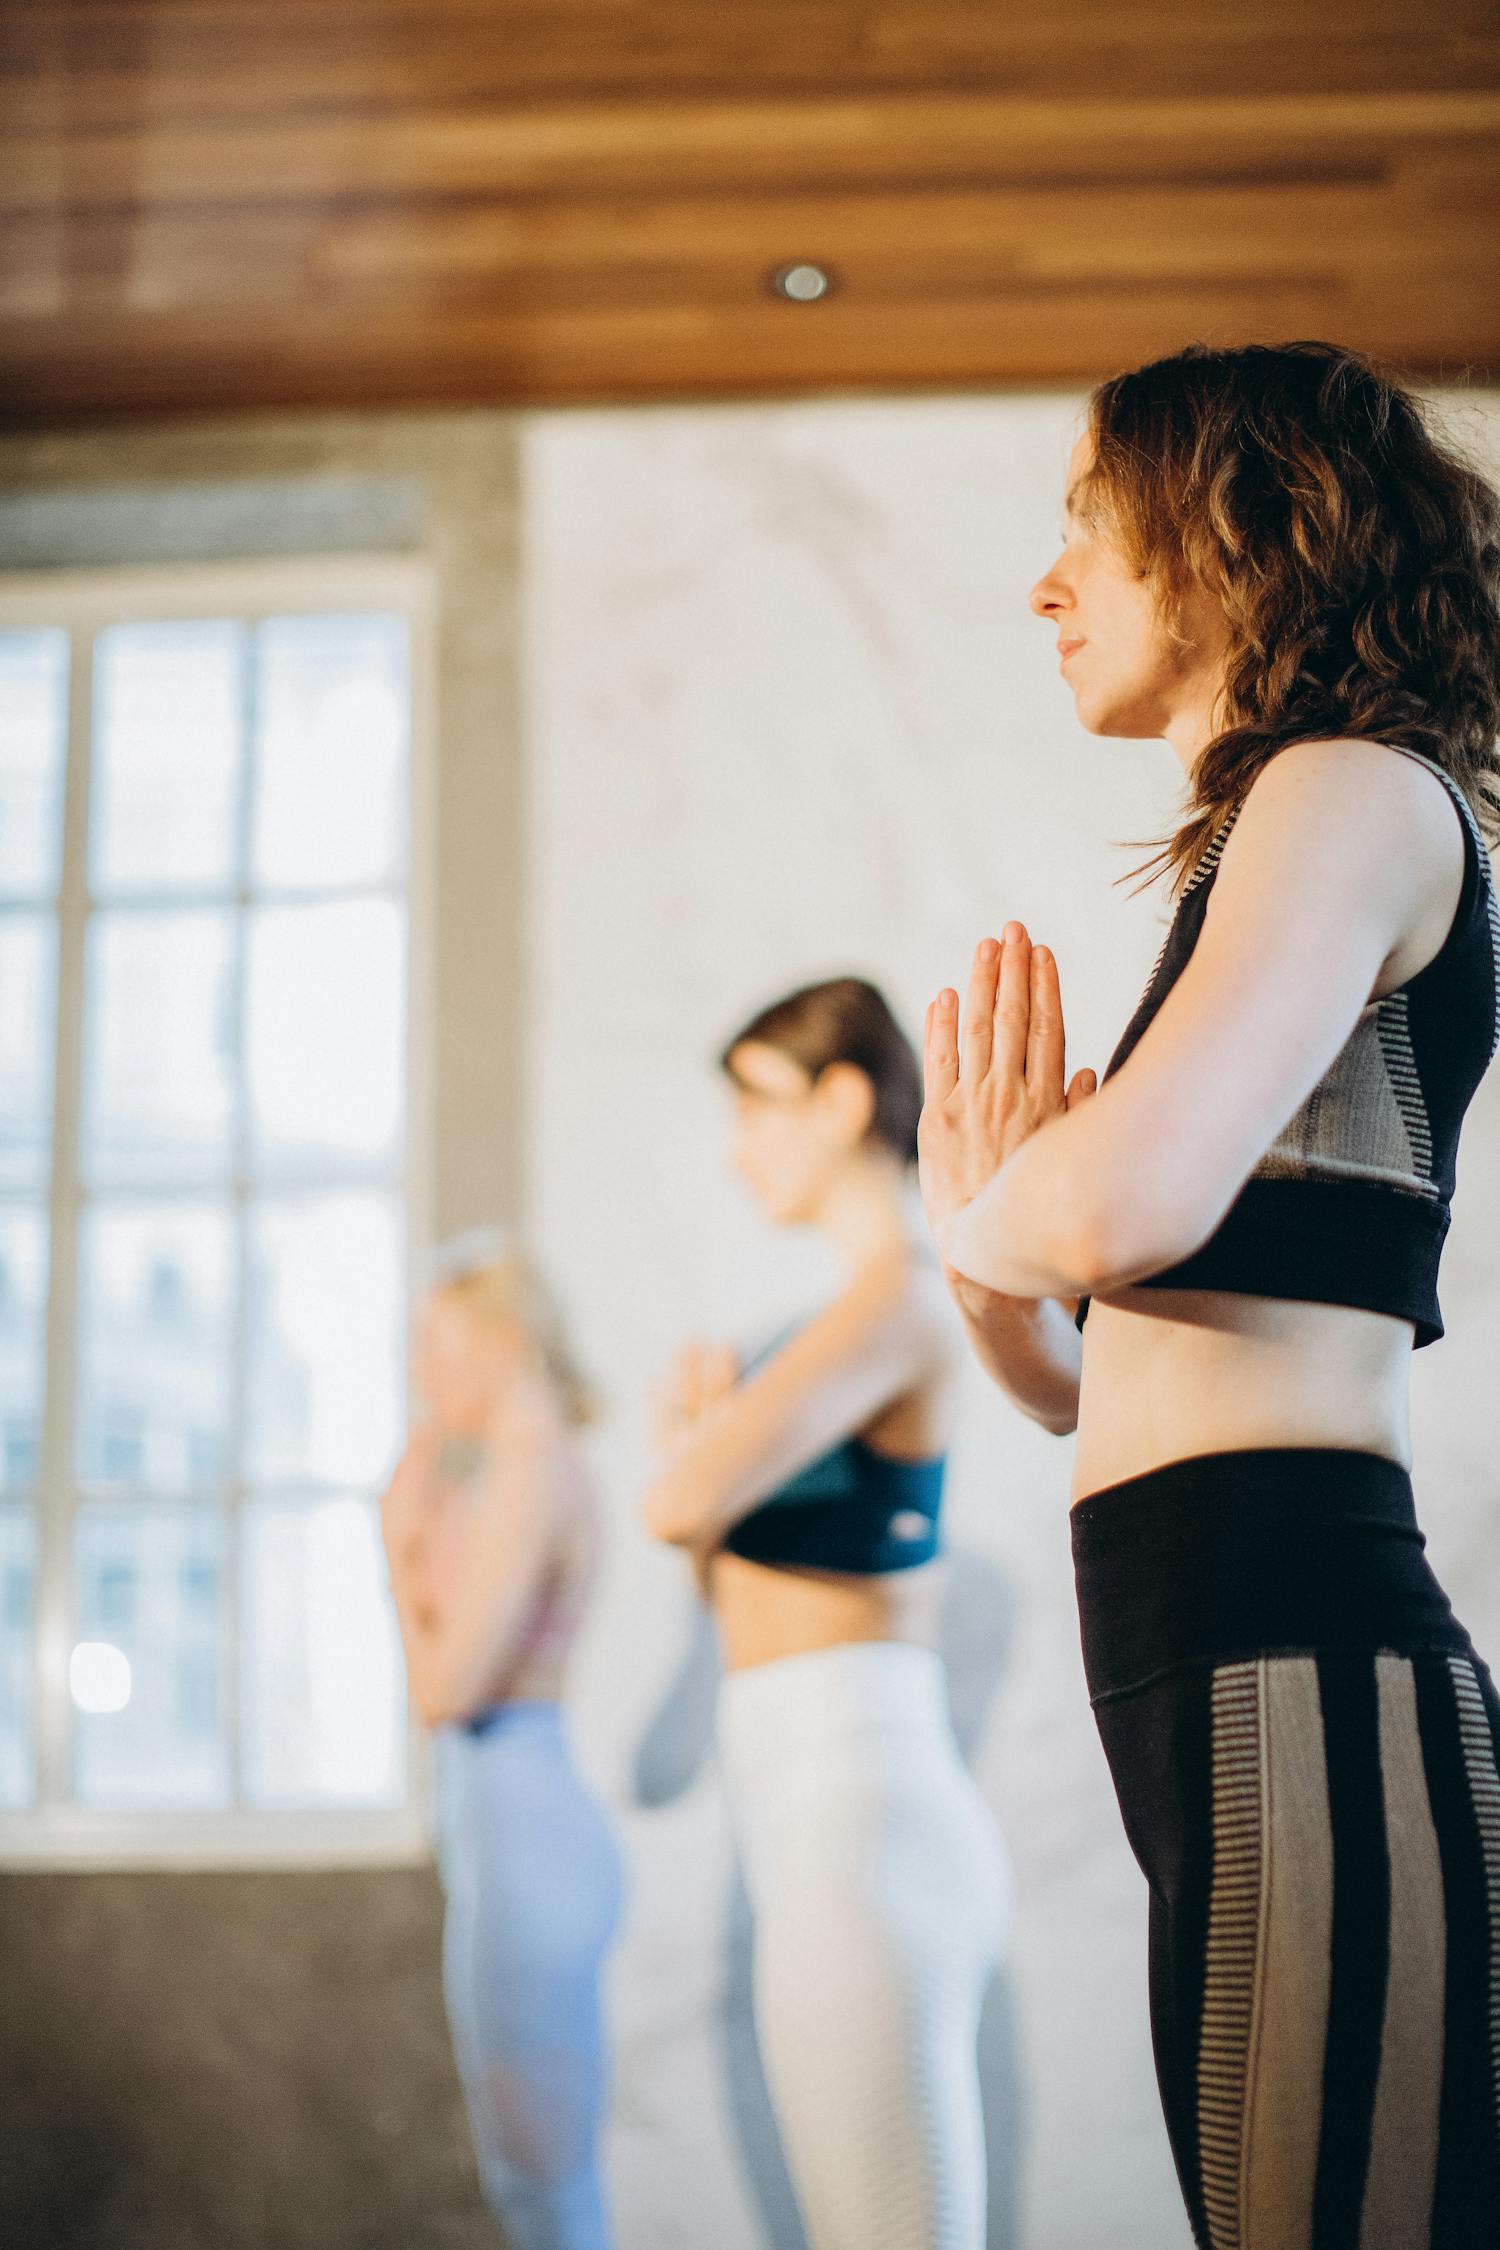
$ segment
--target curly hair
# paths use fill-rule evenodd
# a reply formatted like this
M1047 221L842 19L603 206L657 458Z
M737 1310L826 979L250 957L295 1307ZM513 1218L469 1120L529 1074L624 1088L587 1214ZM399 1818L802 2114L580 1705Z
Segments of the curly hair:
M1134 873L1183 881L1214 832L1273 755L1293 742L1346 736L1405 745L1426 753L1458 782L1491 842L1500 837L1500 494L1429 426L1416 399L1359 354L1323 341L1229 349L1195 346L1104 382L1091 396L1088 423L1095 453L1080 497L1161 597L1169 633L1180 635L1182 602L1191 591L1207 595L1224 613L1230 638L1220 731L1198 757L1181 823Z

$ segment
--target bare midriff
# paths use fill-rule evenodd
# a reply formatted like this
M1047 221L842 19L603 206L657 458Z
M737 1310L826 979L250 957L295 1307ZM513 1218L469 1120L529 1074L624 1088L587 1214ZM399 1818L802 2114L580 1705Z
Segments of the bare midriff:
M862 1641L903 1641L935 1646L942 1559L897 1572L858 1574L758 1562L721 1549L711 1560L710 1589L725 1669L733 1671L795 1655ZM943 1449L951 1412L947 1384L936 1384L903 1394L856 1434L876 1451L921 1459Z
M1408 1321L1359 1309L1211 1291L1132 1288L1092 1301L1086 1323L1072 1497L1075 1501L1176 1460L1227 1451L1302 1446L1373 1452L1410 1468L1409 1396L1413 1327Z
M941 1560L878 1575L815 1571L799 1566L769 1565L721 1550L710 1563L711 1596L726 1670L735 1671L786 1657L862 1641L904 1641L932 1645L935 1641Z

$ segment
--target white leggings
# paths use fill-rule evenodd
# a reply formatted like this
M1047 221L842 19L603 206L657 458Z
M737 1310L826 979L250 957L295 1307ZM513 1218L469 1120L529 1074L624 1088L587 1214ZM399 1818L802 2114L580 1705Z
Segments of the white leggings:
M812 2250L983 2250L986 2225L985 2165L976 2058L977 2026L984 1989L1004 1947L1010 1916L1010 1876L995 1825L952 1739L942 1667L934 1651L904 1642L859 1642L782 1659L729 1674L722 1683L718 1736L755 1918L754 2008L766 2075Z

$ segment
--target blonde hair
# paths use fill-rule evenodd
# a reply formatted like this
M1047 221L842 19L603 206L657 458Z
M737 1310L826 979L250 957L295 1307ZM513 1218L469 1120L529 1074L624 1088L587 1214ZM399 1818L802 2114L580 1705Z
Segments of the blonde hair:
M598 1397L574 1356L557 1302L535 1263L516 1241L498 1227L474 1228L438 1247L429 1261L428 1285L434 1293L448 1296L476 1320L517 1321L537 1349L568 1420L576 1426L596 1420L599 1409Z

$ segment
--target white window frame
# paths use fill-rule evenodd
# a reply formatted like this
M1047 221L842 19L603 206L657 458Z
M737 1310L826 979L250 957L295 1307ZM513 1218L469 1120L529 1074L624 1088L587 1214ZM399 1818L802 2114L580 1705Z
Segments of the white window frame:
M421 556L371 554L0 576L0 628L62 627L70 639L62 868L55 906L58 933L44 1404L40 1467L33 1495L39 1554L33 1611L33 1724L38 1778L34 1806L0 1814L0 1867L273 1866L410 1863L428 1853L431 1787L426 1734L407 1705L407 1799L392 1808L180 1811L92 1808L68 1802L75 1367L77 1326L78 1142L82 1055L84 946L89 903L85 818L91 778L94 637L110 624L223 616L248 622L297 613L378 611L403 615L411 634L405 1151L395 1184L406 1205L406 1306L415 1303L420 1249L430 1240L432 1163L433 867L436 719L436 603L432 569ZM222 1673L232 1756L237 1771L238 1665L226 1657ZM235 1616L237 1557L231 1535L220 1616ZM241 1495L236 1481L227 1502L232 1530Z

